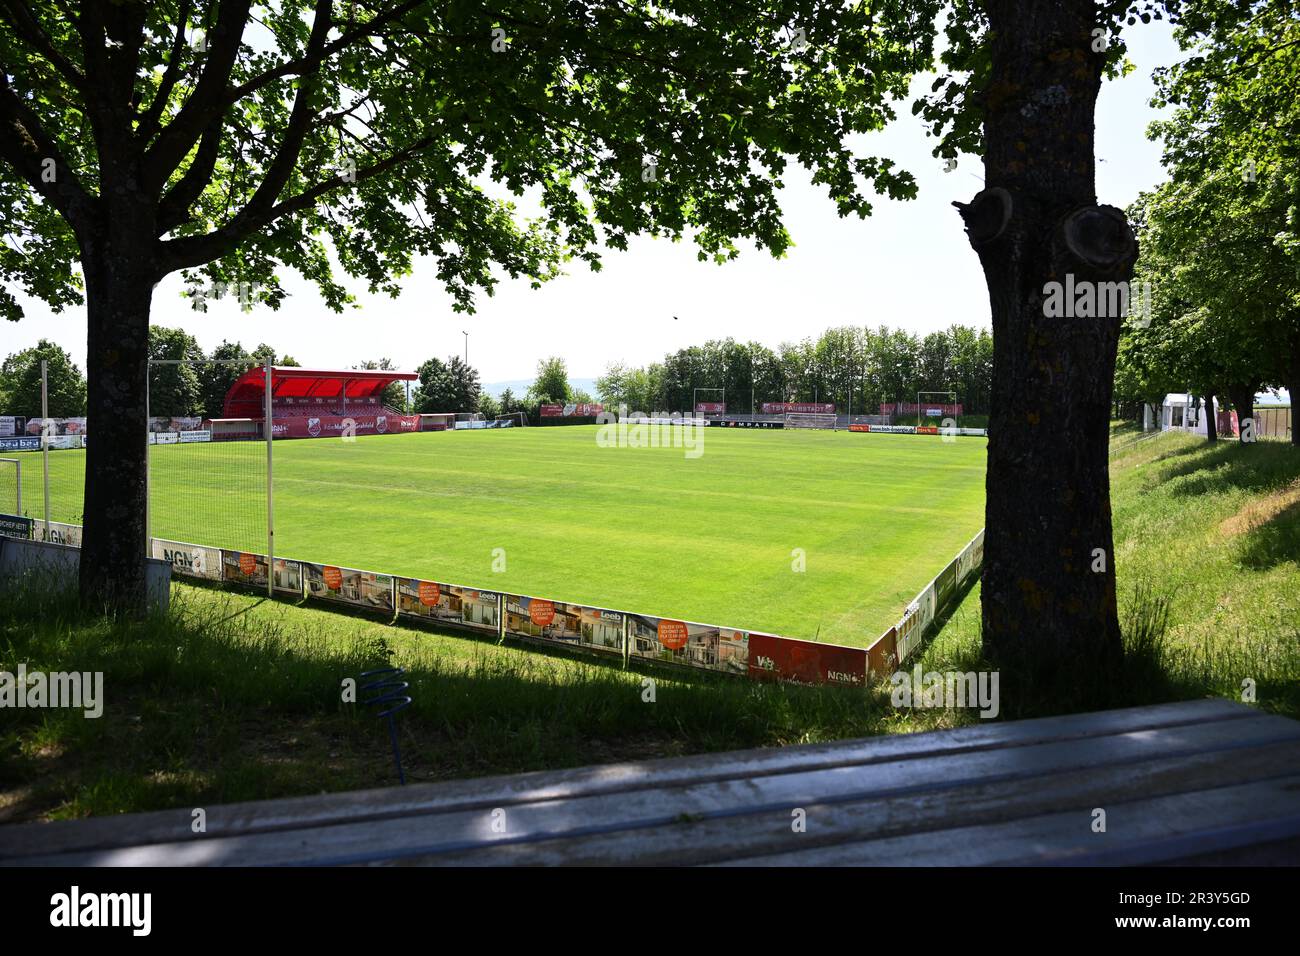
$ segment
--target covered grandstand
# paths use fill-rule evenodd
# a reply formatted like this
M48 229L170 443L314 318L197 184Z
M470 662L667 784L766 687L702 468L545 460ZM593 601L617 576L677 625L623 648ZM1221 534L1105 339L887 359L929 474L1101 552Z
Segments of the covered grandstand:
M438 429L432 422L422 426L421 415L407 415L383 403L383 395L390 384L418 379L417 374L387 370L316 370L294 367L272 366L270 387L272 432L274 438L301 438L338 436L348 431L356 435L396 433ZM226 394L222 417L210 421L213 441L265 436L266 368L254 367L241 374Z

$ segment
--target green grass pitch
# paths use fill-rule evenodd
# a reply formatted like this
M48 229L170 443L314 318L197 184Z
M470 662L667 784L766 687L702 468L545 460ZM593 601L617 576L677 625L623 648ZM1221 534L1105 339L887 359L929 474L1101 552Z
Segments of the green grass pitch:
M600 447L594 425L276 442L274 450L276 553L281 556L829 642L865 646L897 620L905 606L983 525L985 439L792 431L706 430L701 456L689 459L682 448ZM215 443L152 447L151 527L155 537L265 552L264 486L265 446L260 443ZM52 519L79 521L83 451L51 452ZM39 455L24 455L24 512L42 517Z

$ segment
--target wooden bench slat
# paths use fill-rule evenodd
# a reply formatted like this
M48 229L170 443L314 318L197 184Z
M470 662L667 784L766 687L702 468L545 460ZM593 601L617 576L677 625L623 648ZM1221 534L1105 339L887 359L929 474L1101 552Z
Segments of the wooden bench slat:
M496 807L598 794L612 795L642 788L791 773L1003 748L1033 746L1055 740L1076 740L1195 724L1246 719L1259 715L1257 709L1218 698L1003 723L991 722L950 730L774 748L513 775L207 807L208 837L286 830ZM191 810L183 809L113 817L0 827L0 859L161 843L191 832Z
M409 865L617 865L634 862L640 865L697 865L732 859L756 860L791 852L805 854L849 843L872 843L914 836L913 853L927 853L935 864L959 863L948 854L951 831L1055 813L1087 831L1094 807L1115 808L1123 803L1186 792L1208 792L1222 783L1224 764L1219 755L1202 754L1176 757L1141 766L1141 774L1122 766L1074 769L1025 781L1001 780L948 791L935 791L916 796L904 794L842 803L811 803L805 806L807 831L795 834L789 807L741 816L715 817L608 833L566 836L531 842L486 844L457 852L417 854L370 860L374 864ZM1293 768L1300 759L1300 746L1291 744L1254 751L1239 764L1250 775L1276 774L1279 764ZM1112 833L1131 818L1111 816L1108 822ZM1291 812L1300 814L1300 795L1289 793ZM879 856L876 862L889 866L887 858Z
M742 857L714 864L721 866L800 866L945 865L968 866L1009 865L1126 865L1173 863L1207 853L1264 846L1300 837L1300 774L1271 780L1109 804L1107 832L1094 834L1079 813L1059 813L1013 820L757 857Z
M1300 760L1300 723L1261 714L1236 720L1168 727L1157 733L1148 730L1007 749L981 750L893 762L632 790L614 797L604 794L535 801L506 808L507 832L492 833L490 807L266 833L174 841L118 849L12 859L8 862L53 862L134 865L190 863L278 864L296 862L358 862L417 854L427 857L496 842L570 839L593 833L612 846L618 831L644 832L683 816L708 817L726 824L739 815L840 801L872 805L886 800L952 802L951 794L980 784L1003 783L1031 795L1042 792L1041 776L1086 768L1095 777L1103 768L1115 768L1113 786L1145 786L1152 762L1194 756L1200 764L1222 763L1229 752L1236 780L1245 772L1272 773L1274 756L1262 758L1258 753L1282 743L1291 746L1293 760ZM1042 806L1022 806L1022 813L1042 812Z

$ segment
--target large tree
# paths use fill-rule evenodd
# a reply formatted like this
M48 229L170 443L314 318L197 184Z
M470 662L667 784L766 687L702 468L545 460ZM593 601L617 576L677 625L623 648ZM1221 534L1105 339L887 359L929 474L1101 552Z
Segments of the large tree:
M1095 109L1102 78L1123 71L1122 26L1161 17L1180 4L1121 0L956 0L945 30L949 43L941 58L948 69L916 108L942 138L936 154L952 157L963 151L982 155L984 188L969 202L956 204L988 285L994 344L986 500L986 531L982 585L982 631L985 653L1003 669L1019 672L1017 691L1100 690L1123 656L1117 609L1108 467L1109 418L1122 309L1113 300L1096 309L1097 293L1130 279L1139 248L1123 211L1099 202L1096 190ZM1059 312L1054 303L1064 287L1091 291L1093 306Z
M460 356L450 356L445 362L433 357L417 368L418 384L413 400L416 411L426 413L474 412L479 410L481 387L477 370L466 364Z
M151 416L172 417L201 414L203 409L203 387L198 373L200 366L195 364L205 358L202 350L193 336L180 329L151 326L149 333L149 357L152 362L149 383L149 411Z
M0 225L13 244L0 253L0 272L57 308L86 299L90 418L81 588L85 601L142 607L145 497L145 388L149 317L155 283L178 270L203 297L235 293L245 307L281 304L285 267L315 281L332 309L350 303L332 265L392 294L419 256L428 256L459 309L470 309L475 289L492 289L499 273L543 282L569 257L596 265L599 241L620 250L634 233L692 234L703 258L731 259L741 238L781 254L789 244L775 199L790 155L814 169L843 214L868 212L861 177L891 196L910 196L915 184L885 160L853 157L845 137L883 125L911 75L930 64L937 0L892 0L854 6L820 0L766 0L745 4L509 0L488 4L418 0L382 4L297 0L254 6L249 0L83 3L74 8L57 0L5 0L0 6ZM544 218L522 226L512 205L482 187L485 179L518 194L533 187L545 208ZM22 314L18 300L6 292L0 306L9 319Z
M538 403L567 403L573 395L568 378L567 367L563 357L552 356L538 361L536 377L528 389L527 396L530 401Z
M1165 140L1163 159L1172 179L1154 200L1153 213L1161 214L1168 243L1178 247L1171 257L1180 281L1191 288L1193 304L1206 308L1229 361L1237 367L1225 383L1240 418L1252 416L1254 395L1261 385L1286 384L1294 398L1300 389L1300 3L1296 0L1201 0L1190 7L1177 36L1188 57L1158 74L1157 105L1172 107L1170 116L1152 125L1151 135ZM1300 445L1300 432L1292 429L1292 440Z

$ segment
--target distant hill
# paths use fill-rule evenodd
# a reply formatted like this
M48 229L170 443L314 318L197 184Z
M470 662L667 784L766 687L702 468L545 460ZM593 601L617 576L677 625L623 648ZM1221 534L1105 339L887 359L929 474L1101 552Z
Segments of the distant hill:
M525 380L508 380L482 384L483 391L497 398L508 388L517 396L523 396L532 383L532 379ZM570 378L570 386L574 389L583 389L596 398L595 378Z

